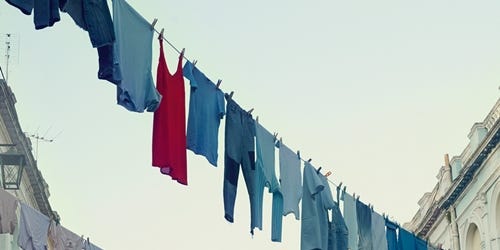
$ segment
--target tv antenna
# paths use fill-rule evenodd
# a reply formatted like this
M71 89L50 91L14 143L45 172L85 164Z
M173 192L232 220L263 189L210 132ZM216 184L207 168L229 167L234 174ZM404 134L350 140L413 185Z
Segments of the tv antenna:
M6 55L5 53L6 59L6 71L5 76L4 78L6 82L8 82L9 66L10 53L11 47L11 35L13 34L7 33L6 36L5 44L6 46Z
M62 131L60 132L55 136L51 138L48 138L47 135L51 127L49 127L45 133L43 134L45 135L40 135L38 132L38 128L36 132L31 134L26 132L25 131L26 136L27 136L36 140L35 143L35 160L38 161L38 155L39 151L38 146L40 141L43 142L51 143L55 141L55 140L62 132Z

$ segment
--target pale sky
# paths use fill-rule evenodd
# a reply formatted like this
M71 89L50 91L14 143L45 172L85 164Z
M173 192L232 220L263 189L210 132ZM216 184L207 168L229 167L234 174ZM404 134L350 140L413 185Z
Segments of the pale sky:
M272 132L278 132L284 143L307 159L312 158L312 165L334 173L328 178L335 183L344 182L349 193L359 194L363 202L373 204L376 211L388 214L401 224L410 220L418 209L418 199L434 187L444 154L459 155L468 143L467 135L475 122L482 121L500 96L500 1L426 0L416 2L387 0L371 1L187 1L150 1L128 0L130 4L148 20L159 19L156 28L165 28L165 37L179 48L186 48L186 58L199 60L197 66L215 82L222 78L221 88L226 92L235 91L234 98L246 110L253 108L261 124ZM271 196L266 193L264 203L264 228L252 238L249 233L249 208L246 188L241 176L235 208L235 223L225 222L222 199L224 119L220 127L218 167L213 167L202 157L188 152L188 186L182 186L151 166L152 113L133 113L116 104L116 88L108 82L97 79L97 52L91 46L87 33L76 26L67 14L61 13L62 20L53 27L35 31L32 18L0 0L0 52L5 55L5 33L13 33L12 56L9 67L9 83L16 96L19 119L24 132L56 139L51 143L39 141L38 166L50 187L52 208L60 214L63 225L78 234L88 236L93 243L105 249L300 249L300 223L290 215L283 219L283 243L273 243L270 239ZM175 69L177 54L167 45L164 50L170 68ZM155 80L159 49L158 41L153 39L153 75ZM1 58L0 65L6 70L5 57Z

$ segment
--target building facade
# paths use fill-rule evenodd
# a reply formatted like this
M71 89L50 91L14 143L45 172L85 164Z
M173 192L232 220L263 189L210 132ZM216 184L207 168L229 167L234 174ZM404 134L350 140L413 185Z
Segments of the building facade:
M438 181L432 191L425 193L418 203L420 207L418 211L411 221L403 226L421 237L428 240L432 245L440 245L443 249L464 250L500 250L500 152L499 148L500 134L500 98L484 120L473 125L468 136L470 141L461 154L450 159L445 154L445 165L441 167L437 176Z
M0 192L7 192L21 202L37 210L54 222L59 224L60 220L59 215L51 207L48 199L50 195L49 191L49 187L37 166L37 163L32 153L32 145L30 140L22 130L20 125L15 107L16 99L6 81L0 78L0 180ZM16 231L12 234L0 234L0 249L5 250L15 250L20 249L17 244L17 237L19 233L19 221ZM49 250L54 248L54 241L48 240L47 245ZM15 157L15 161L9 160L13 154ZM0 206L0 222L2 217L2 209ZM66 249L66 246L59 246L58 249ZM19 205L16 212L19 219ZM64 228L65 232L70 230Z

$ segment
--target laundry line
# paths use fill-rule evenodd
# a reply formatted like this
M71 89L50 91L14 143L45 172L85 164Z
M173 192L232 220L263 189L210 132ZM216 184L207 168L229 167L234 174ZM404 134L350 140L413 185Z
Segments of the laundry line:
M159 32L155 26L158 20L159 19L155 18L151 24L152 30L160 37L157 39L161 39L166 42L169 46L186 60L192 64L196 67L197 60L191 60L180 50L171 42L165 37L164 32L164 27ZM341 182L338 184L334 183L330 178L327 178L328 182L334 186L340 192L345 193L359 200L360 196L358 193L357 197L354 191L351 195L346 189L347 185L341 191L340 189L343 183ZM302 158L299 151L297 151L297 155L300 160L304 163L311 163L312 158L307 159ZM217 88L218 88L226 95L230 95L231 99L234 91L229 94L225 92L220 88L220 84L222 80L218 80L217 84ZM382 213L385 218L389 219L389 213ZM278 141L277 136L277 133L275 133L275 140L281 143L281 138ZM315 170L318 172L324 168L320 166ZM325 175L327 177L333 172L329 170ZM399 226L399 223L392 219L390 220ZM373 204L369 203L368 204L373 210L374 206ZM247 111L247 112L251 113L254 109L253 108ZM258 121L259 117L257 116L255 120ZM301 164L303 168L305 164Z

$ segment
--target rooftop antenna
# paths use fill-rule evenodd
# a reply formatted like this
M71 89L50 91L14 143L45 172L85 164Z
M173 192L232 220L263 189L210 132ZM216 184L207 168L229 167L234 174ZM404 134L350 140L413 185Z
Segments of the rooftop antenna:
M8 82L9 66L10 53L11 47L11 35L13 34L7 33L6 36L6 42L5 40L6 48L6 55L5 53L6 59L6 69L5 76L4 78L6 82Z
M38 161L38 153L39 151L38 146L40 141L45 142L52 143L62 132L62 131L52 138L48 138L47 135L47 134L51 128L50 126L43 135L40 135L38 132L38 128L37 131L34 133L30 134L25 132L27 136L36 140L35 145L35 160Z

